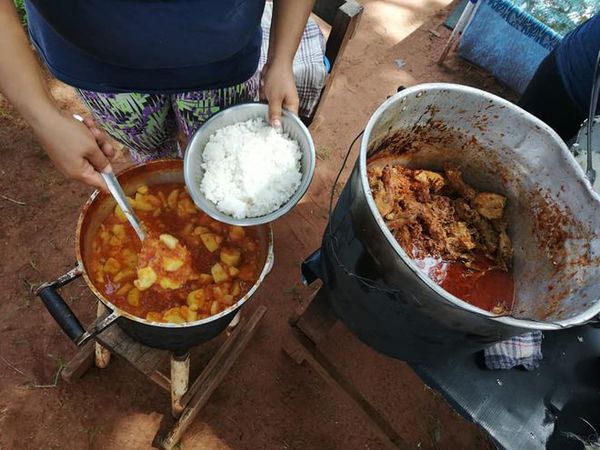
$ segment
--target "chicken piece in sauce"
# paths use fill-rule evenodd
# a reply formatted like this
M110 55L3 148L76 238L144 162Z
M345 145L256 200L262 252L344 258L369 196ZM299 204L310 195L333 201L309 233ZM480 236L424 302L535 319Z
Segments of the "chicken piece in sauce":
M441 280L434 280L448 291L469 301L474 294L485 296L492 286L507 285L506 295L496 298L492 292L486 304L477 305L498 314L508 313L512 305L512 278L509 273L512 257L512 244L507 232L507 225L503 218L507 198L497 193L479 192L464 182L461 171L457 168L446 164L443 173L419 169L415 170L396 165L388 164L382 167L368 167L368 177L374 200L388 227L398 242L413 260L422 261L433 258L443 262L447 268L456 263L448 273L455 273L462 282L472 278L475 287L470 291L464 286L454 290ZM475 286L479 279L483 280L479 287ZM490 277L481 276L490 273Z

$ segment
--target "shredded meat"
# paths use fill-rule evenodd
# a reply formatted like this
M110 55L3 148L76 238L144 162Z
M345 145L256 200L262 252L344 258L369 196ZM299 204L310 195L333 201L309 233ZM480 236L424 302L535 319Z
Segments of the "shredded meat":
M461 261L469 268L477 270L477 254L483 254L499 268L505 271L510 270L512 255L512 246L504 219L505 197L496 193L478 192L463 181L460 169L446 165L443 174L426 170L415 170L389 164L383 167L369 167L368 172L369 181L375 202L388 227L398 242L411 257L417 259L429 256L440 257L447 261Z

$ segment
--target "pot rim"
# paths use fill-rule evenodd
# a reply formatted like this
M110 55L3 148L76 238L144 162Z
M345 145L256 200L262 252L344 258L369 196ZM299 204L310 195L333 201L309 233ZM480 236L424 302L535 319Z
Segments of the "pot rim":
M266 227L267 237L267 253L263 267L257 280L249 291L235 303L217 314L192 322L187 322L180 324L175 323L153 322L129 313L118 307L108 300L96 287L87 272L81 251L82 227L88 211L98 196L102 194L100 190L96 189L82 207L77 221L75 245L76 249L77 264L88 287L95 296L99 300L114 313L121 317L147 325L162 328L183 328L194 327L210 323L234 312L242 307L254 294L272 269L274 262L274 243L273 232L271 224L264 224L259 226ZM183 161L179 159L159 159L133 165L124 169L117 174L117 178L123 175L156 165L162 165L180 162L183 172Z
M367 174L367 156L370 135L376 123L390 105L409 95L425 91L453 90L476 94L509 108L516 108L539 128L548 133L568 151L565 144L555 131L542 121L509 101L488 92L472 87L451 83L424 83L409 87L395 94L382 103L371 116L365 128L361 142L359 157L359 172L360 182L365 194L367 204L379 227L390 245L408 267L426 286L434 291L447 302L450 306L461 309L503 324L524 329L550 331L581 325L594 319L600 312L600 302L596 301L596 303L577 315L562 320L550 321L544 321L532 319L521 319L510 316L499 316L480 308L476 307L444 290L420 270L396 240L387 227L374 201L369 184Z

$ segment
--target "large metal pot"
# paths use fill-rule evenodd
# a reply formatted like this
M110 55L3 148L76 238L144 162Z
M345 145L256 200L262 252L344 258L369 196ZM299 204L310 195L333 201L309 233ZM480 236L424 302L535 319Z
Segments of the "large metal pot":
M233 305L218 314L198 321L180 324L150 322L121 310L110 302L95 286L87 270L86 262L90 254L93 240L102 221L115 208L115 201L109 195L95 191L83 207L79 217L76 234L77 266L66 274L54 281L41 285L35 292L43 301L47 309L66 334L79 346L83 344L109 326L115 323L134 339L148 346L176 351L184 351L214 337L224 330L233 319L238 311L253 295L271 269L274 261L272 231L269 225L258 226L259 249L262 260L262 269L258 280L246 295ZM183 164L181 160L157 160L127 169L117 176L126 193L132 195L140 185L144 184L149 186L166 183L184 183ZM82 276L91 291L110 311L109 315L98 320L86 331L56 289L79 276Z
M321 251L321 273L337 314L360 338L376 349L397 358L414 361L440 358L454 351L472 352L492 343L531 330L555 330L582 324L595 318L600 313L600 198L593 191L565 145L548 126L511 103L488 93L464 86L437 83L414 86L395 95L382 104L369 120L362 139L360 154L325 234ZM445 291L419 270L390 233L376 207L368 185L367 168L368 163L382 164L391 160L413 167L440 170L447 161L461 167L466 181L480 189L502 193L508 197L507 219L514 248L515 307L511 316L500 317L471 305Z

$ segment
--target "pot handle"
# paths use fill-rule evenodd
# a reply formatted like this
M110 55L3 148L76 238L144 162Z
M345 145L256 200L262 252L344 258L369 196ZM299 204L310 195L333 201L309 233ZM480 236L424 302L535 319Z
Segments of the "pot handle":
M69 338L75 342L84 332L84 328L57 290L61 287L69 283L82 274L82 270L78 266L57 279L51 282L44 283L36 289L35 294L41 298L47 310Z
M75 315L66 302L59 293L58 289L72 281L83 274L81 268L77 266L56 280L42 284L36 289L35 294L41 298L46 308L51 315L64 332L77 346L81 346L98 334L115 321L120 315L115 312L99 317L92 325L89 330L85 330Z

